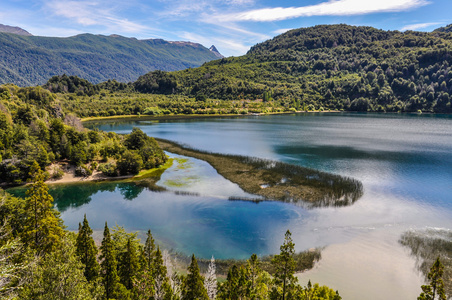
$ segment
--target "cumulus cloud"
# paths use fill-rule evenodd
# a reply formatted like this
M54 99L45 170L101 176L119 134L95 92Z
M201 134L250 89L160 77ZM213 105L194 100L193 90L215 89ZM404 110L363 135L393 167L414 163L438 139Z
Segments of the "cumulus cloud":
M436 22L432 22L428 23L420 23L407 25L400 29L401 31L412 30L414 31L420 29L426 28L432 26L437 26L442 24L444 23Z
M286 8L280 7L259 9L233 14L229 14L218 17L225 21L277 21L300 17L321 16L345 16L358 15L387 12L398 12L416 8L429 4L430 2L426 0L338 0L329 0L329 1L313 5L298 7L290 7Z

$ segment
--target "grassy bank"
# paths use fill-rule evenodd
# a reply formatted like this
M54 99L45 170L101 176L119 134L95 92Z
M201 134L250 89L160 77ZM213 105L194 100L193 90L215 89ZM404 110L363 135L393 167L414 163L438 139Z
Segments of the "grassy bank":
M305 204L310 207L333 206L342 206L351 205L363 195L363 187L361 182L354 179L289 164L251 157L213 153L192 149L168 140L156 139L162 149L176 154L188 156L204 160L213 166L220 175L237 184L246 192L262 196L266 199Z

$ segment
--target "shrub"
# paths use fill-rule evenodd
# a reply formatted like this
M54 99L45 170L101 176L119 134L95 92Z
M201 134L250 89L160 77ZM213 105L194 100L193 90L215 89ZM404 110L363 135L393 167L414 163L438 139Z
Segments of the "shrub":
M92 171L86 166L84 165L79 165L81 166L77 166L75 170L75 176L78 177L87 177L92 175Z
M54 167L51 174L51 178L55 180L60 179L64 176L64 172L60 166L55 166L57 167Z
M112 177L117 176L118 174L116 166L114 163L104 163L106 164L101 164L98 166L98 170L104 174L104 175Z

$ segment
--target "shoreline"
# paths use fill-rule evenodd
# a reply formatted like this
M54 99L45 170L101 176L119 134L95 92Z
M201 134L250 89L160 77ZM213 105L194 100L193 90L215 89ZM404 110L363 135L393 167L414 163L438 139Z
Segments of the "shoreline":
M103 174L99 171L95 170L93 171L92 175L86 177L80 176L75 176L75 165L70 165L63 167L61 162L59 163L54 163L47 168L51 170L51 169L57 166L61 167L64 173L62 177L58 179L54 179L50 178L44 182L47 184L64 184L79 183L88 182L109 181L113 181L133 178L135 175L127 175L114 177L110 177Z
M50 169L56 166L60 166L64 171L64 175L59 179L49 179L44 183L53 185L56 184L87 183L94 182L111 181L111 182L124 180L125 181L135 181L137 182L145 179L151 184L155 184L159 180L162 173L167 169L172 166L173 162L173 158L169 158L166 163L156 168L150 169L145 169L141 170L138 174L132 175L126 175L113 177L105 175L101 172L97 170L94 170L92 175L85 177L81 177L75 176L75 166L73 165L66 166L65 168L62 167L62 163L55 163L48 167Z
M265 116L274 115L303 114L301 113L350 113L365 114L369 113L374 114L387 114L410 115L449 115L449 113L444 113L424 112L420 113L414 112L381 112L373 111L367 112L351 111L329 110L320 111L316 110L314 111L293 111L277 112L259 113L237 114L182 114L160 115L120 115L96 117L91 117L81 118L81 122L88 124L92 122L107 121L132 120L157 121L192 119L222 118L235 117Z
M119 115L103 117L91 117L81 118L82 123L86 123L102 121L129 120L144 120L142 121L151 120L167 120L190 119L219 118L238 117L260 116L275 115L297 114L304 113L341 113L341 111L334 110L336 111L295 111L267 113L259 113L237 114L189 114L167 115L154 116L152 115Z

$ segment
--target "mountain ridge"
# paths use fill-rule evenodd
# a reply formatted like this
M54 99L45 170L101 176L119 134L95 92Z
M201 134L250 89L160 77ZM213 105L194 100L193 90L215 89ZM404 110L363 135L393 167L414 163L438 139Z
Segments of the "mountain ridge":
M94 83L98 83L109 79L124 82L134 81L141 75L153 70L173 71L197 67L204 63L218 58L215 54L200 44L189 42L173 42L160 39L149 39L141 40L115 35L108 36L85 33L65 38L17 35L10 33L0 33L0 84L7 83L13 83L21 86L42 85L52 76L65 74L78 76Z
M33 36L32 34L25 30L21 28L16 26L12 26L1 24L0 25L0 32L16 34L26 36Z

